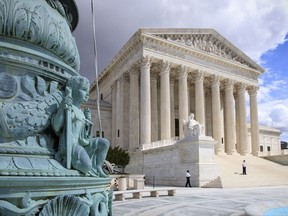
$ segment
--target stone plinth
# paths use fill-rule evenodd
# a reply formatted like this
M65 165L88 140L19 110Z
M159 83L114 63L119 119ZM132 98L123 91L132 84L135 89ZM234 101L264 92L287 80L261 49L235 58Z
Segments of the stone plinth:
M214 160L214 148L215 142L211 137L203 136L190 136L192 137L187 137L172 145L140 151L131 155L130 161L130 165L125 168L127 172L138 172L142 170L143 174L145 174L145 183L150 184L172 186L184 186L186 181L185 174L189 168L191 175L191 184L195 187L201 187L213 180L219 176L219 170L218 166Z

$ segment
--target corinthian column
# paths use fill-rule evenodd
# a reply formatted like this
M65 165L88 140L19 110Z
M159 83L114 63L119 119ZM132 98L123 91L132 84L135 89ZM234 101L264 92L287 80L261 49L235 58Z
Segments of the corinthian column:
M236 144L239 146L241 156L242 155L247 155L249 152L249 148L247 140L247 130L246 111L245 92L245 88L246 86L242 83L241 83L237 85L237 90L238 106L237 112L238 112L237 116L238 116L237 120L239 121L237 125L238 125L238 135L239 143Z
M134 150L139 146L139 73L134 67L130 72L130 122L129 145L129 149L133 151Z
M257 97L257 93L258 87L254 86L250 86L249 88L248 86L248 91L250 99L250 117L251 131L251 135L252 153L253 155L257 156L259 152L259 129L258 114Z
M171 124L171 137L175 137L175 111L174 94L174 87L175 79L174 79L170 77L170 103L171 107L170 105L170 110L171 118L170 116Z
M203 130L202 134L205 134L205 98L203 80L204 82L204 73L200 71L198 71L195 76L195 118L202 126L203 124Z
M179 86L179 138L182 138L183 136L183 120L187 120L188 118L188 97L187 92L188 94L187 87L187 68L183 66L181 66L179 70L179 82L178 80Z
M111 138L111 147L116 147L116 135L117 131L116 126L116 110L117 106L116 104L116 100L117 94L116 96L117 90L117 81L118 80L114 81L111 87L111 96L112 112L112 117L111 121L112 125L111 124L112 129Z
M225 83L225 107L224 111L225 117L225 145L226 153L230 155L235 154L236 154L236 150L235 146L236 142L235 123L234 103L233 92L233 81L231 80L226 80Z
M151 79L151 141L153 142L158 140L158 100L157 83L157 75L158 74L154 73L150 75Z
M212 94L212 123L213 133L213 137L217 142L217 144L215 146L215 154L224 153L224 147L222 143L222 132L223 134L222 128L221 107L220 88L220 77L215 75L212 78L211 92Z
M150 79L150 70L151 62L150 58L146 57L142 59L141 66L141 87L140 91L141 95L140 99L141 113L141 123L140 144L146 144L151 143L151 100Z
M168 62L162 62L160 77L160 97L161 99L160 103L161 115L161 140L171 138L171 134L170 105L170 91L169 76L170 66Z

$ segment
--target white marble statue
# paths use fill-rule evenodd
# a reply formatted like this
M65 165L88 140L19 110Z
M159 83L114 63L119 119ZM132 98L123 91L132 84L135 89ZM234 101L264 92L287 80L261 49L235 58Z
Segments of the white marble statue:
M189 116L187 121L185 120L183 120L183 125L184 137L198 136L202 135L204 134L202 134L204 130L203 125L202 125L194 119L194 115L192 112Z

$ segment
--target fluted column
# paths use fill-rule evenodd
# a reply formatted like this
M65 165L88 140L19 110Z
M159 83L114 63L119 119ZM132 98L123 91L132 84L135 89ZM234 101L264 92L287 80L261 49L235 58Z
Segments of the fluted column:
M116 126L116 107L117 109L116 102L116 97L117 85L117 81L113 82L113 83L111 87L111 97L112 111L111 128L112 126L111 141L111 147L115 147L116 145L116 135L117 131Z
M249 152L249 148L247 140L248 133L247 130L246 110L245 91L245 87L246 87L243 83L239 83L238 85L237 83L237 91L238 103L238 107L237 111L239 112L238 118L237 120L239 121L238 124L239 129L238 130L239 143L236 144L239 146L240 154L243 155L247 155Z
M224 153L224 147L222 143L222 133L223 133L221 125L222 125L221 120L222 122L221 113L221 107L220 88L220 77L215 75L212 78L211 92L212 94L212 121L213 137L217 142L217 144L215 146L215 153L217 154Z
M151 100L150 79L150 70L151 62L150 58L146 57L142 59L141 66L141 87L140 91L141 95L140 99L141 113L141 124L140 122L141 127L140 140L140 144L144 144L151 143Z
M161 68L160 79L160 94L161 102L160 100L161 118L161 140L171 138L171 134L170 105L170 91L169 76L170 66L168 62L162 62Z
M130 125L129 144L129 149L133 151L134 150L139 147L139 73L134 67L130 72Z
M236 142L235 123L234 103L233 92L233 81L231 80L226 80L225 83L225 107L224 111L225 119L225 147L226 153L230 155L235 154L236 154L235 144Z
M159 140L158 135L158 101L157 84L157 74L152 74L151 77L151 141L153 142Z
M183 136L183 120L187 120L188 118L188 107L187 82L187 68L183 66L181 66L179 70L179 79L178 83L179 93L179 138L182 138Z
M251 135L252 153L253 155L257 156L259 152L259 129L258 114L257 95L258 87L256 86L250 86L249 88L248 86L248 91L250 99L250 117L251 131Z
M202 126L203 124L203 129L204 131L201 133L205 134L205 101L204 86L203 84L204 80L204 74L202 71L198 71L195 75L195 118Z
M170 116L171 124L171 137L175 137L175 111L174 94L174 89L175 79L171 78L170 79L170 107L170 114L171 118Z

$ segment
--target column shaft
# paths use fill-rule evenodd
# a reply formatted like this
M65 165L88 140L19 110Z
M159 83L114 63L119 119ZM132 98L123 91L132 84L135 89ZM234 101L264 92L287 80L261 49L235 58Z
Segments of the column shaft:
M158 76L155 75L151 76L151 141L153 142L159 140L158 135L158 101L157 84L157 77Z
M217 142L217 144L215 146L215 154L224 153L224 147L222 143L222 129L221 124L222 126L221 119L222 121L221 114L221 107L220 88L220 79L218 76L214 76L212 79L211 91L212 97L212 123L213 137Z
M111 147L115 147L116 145L116 135L117 131L116 126L116 111L117 113L116 107L117 109L116 100L116 95L117 85L117 81L116 81L112 84L111 89L111 97L112 111L111 128L112 126L111 141Z
M233 82L230 80L226 80L225 87L225 108L224 112L225 118L225 145L226 153L230 155L235 154L236 154L235 144L236 140L235 125L235 119L234 106L233 87Z
M143 60L141 64L141 90L140 88L141 94L140 100L141 112L141 124L140 143L142 144L146 144L151 143L151 100L150 79L150 68L151 64L150 59L146 57L147 58L143 58Z
M187 68L185 67L181 67L179 73L179 82L178 80L179 86L179 126L179 137L180 139L183 138L183 120L187 120L188 118L188 104L187 85Z
M171 137L175 137L175 111L174 94L174 86L175 80L171 80L170 78L170 109L171 119L170 117L171 123Z
M204 73L199 71L198 71L195 77L195 118L202 126L203 124L203 130L202 134L206 134L205 131L205 98L203 80L204 82Z
M139 75L138 71L134 71L133 68L131 72L130 70L130 125L129 144L129 149L133 151L139 147Z
M238 130L239 136L238 134L239 139L239 143L236 144L239 146L241 156L242 155L247 155L249 152L249 148L247 140L248 133L247 132L246 110L245 91L245 85L241 84L238 84L237 88L238 104L238 109L237 109L239 113L238 118L237 120L239 121L238 124L239 129Z
M160 76L160 94L161 102L160 100L161 118L161 140L171 138L171 133L170 106L170 95L169 76L170 67L169 69L169 63L165 62L161 64L163 65L162 66Z
M257 93L258 87L253 86L248 88L248 91L250 99L250 117L251 131L251 135L252 153L253 155L257 156L259 152L259 129L258 114L257 97Z

